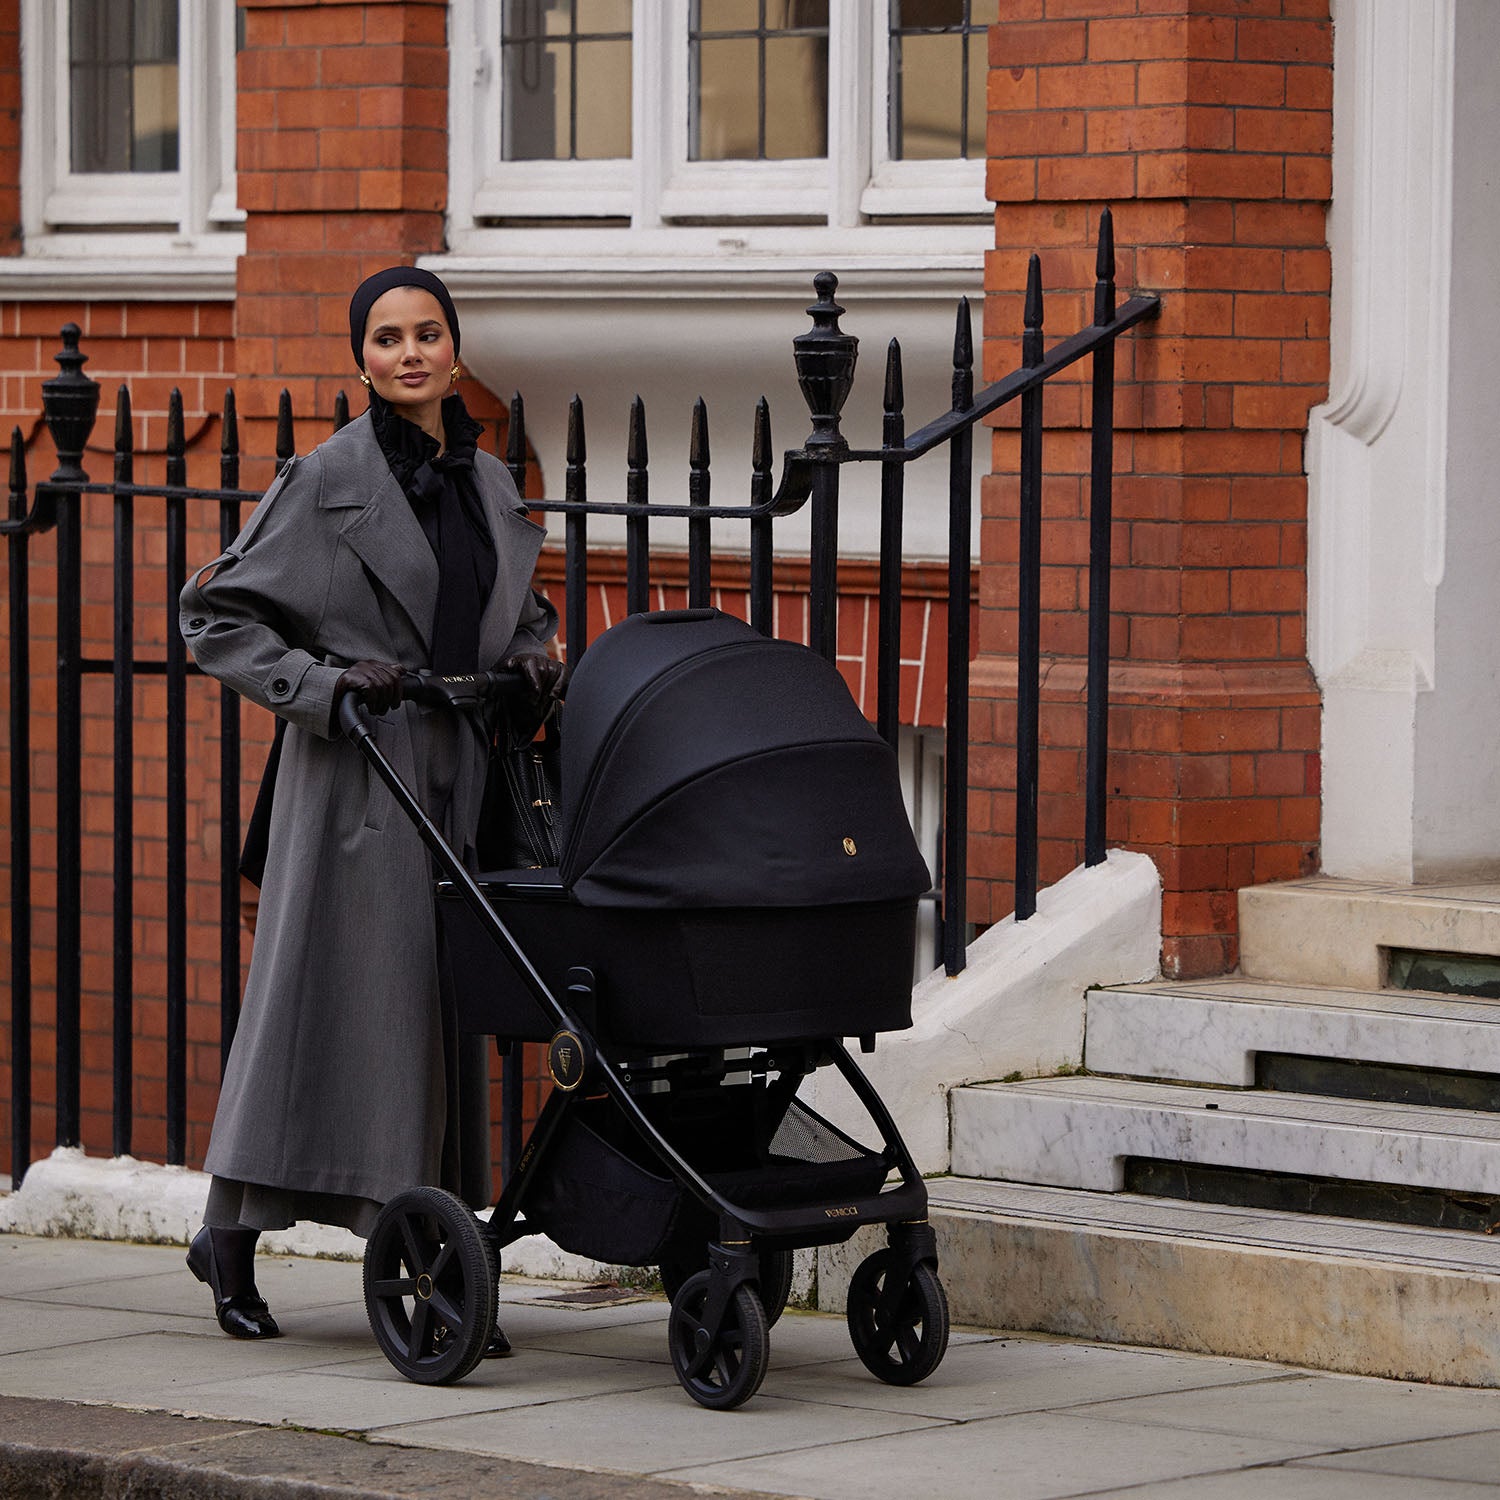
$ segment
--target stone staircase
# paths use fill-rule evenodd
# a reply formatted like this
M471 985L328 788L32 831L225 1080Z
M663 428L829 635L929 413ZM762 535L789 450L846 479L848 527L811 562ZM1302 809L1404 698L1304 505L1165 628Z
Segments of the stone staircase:
M1392 949L1500 957L1500 886L1398 888L1321 878L1241 892L1242 973L1227 978L1094 990L1088 999L1084 1074L964 1087L952 1096L952 1177L933 1182L933 1208L956 1319L1079 1336L1271 1359L1330 1369L1459 1384L1500 1385L1500 1000L1382 987Z

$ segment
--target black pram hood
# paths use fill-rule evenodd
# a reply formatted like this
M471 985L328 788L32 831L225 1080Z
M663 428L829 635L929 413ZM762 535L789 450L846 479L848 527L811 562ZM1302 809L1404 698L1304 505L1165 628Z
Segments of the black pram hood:
M583 905L626 907L781 907L891 901L919 897L931 883L903 807L895 755L860 712L836 668L802 645L763 637L743 622L712 609L632 615L592 643L570 681L562 754L561 879Z

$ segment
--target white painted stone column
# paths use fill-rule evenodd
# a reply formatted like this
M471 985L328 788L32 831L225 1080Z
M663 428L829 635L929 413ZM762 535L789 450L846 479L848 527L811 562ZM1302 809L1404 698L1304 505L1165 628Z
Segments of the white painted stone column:
M1485 71L1500 52L1500 8L1485 0L1336 0L1335 22L1332 394L1313 414L1309 435L1309 655L1324 693L1322 866L1332 874L1409 882L1500 874L1500 683L1493 665L1500 632L1500 507L1489 492L1500 465L1496 354L1500 333L1500 204L1493 164L1500 151L1500 109Z

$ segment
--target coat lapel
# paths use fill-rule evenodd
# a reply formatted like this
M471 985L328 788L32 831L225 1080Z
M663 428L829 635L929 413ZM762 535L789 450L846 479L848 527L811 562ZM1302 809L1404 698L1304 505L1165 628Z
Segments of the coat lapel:
M481 620L479 662L483 669L496 663L513 638L546 531L524 516L524 507L498 467L476 461L475 474L495 544L497 564L496 580Z
M342 535L372 574L400 605L426 655L430 654L432 621L439 579L437 562L411 506L385 461L366 416L346 430L362 424L364 431L348 483L338 485L340 494L327 494L321 503L330 507L361 505L360 513L342 530Z

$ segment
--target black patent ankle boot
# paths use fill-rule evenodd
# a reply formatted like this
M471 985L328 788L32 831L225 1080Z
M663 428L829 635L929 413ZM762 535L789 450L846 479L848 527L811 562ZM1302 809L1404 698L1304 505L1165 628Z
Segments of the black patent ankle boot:
M281 1331L255 1286L253 1260L259 1231L247 1229L223 1229L204 1226L193 1239L187 1253L187 1265L197 1279L209 1285L215 1300L215 1314L222 1329L231 1336L249 1339L277 1337Z

